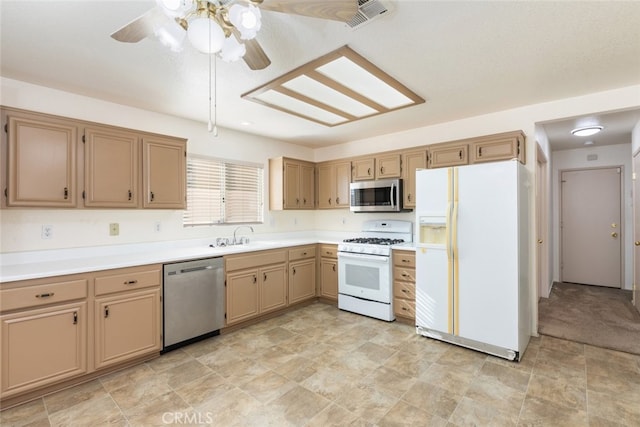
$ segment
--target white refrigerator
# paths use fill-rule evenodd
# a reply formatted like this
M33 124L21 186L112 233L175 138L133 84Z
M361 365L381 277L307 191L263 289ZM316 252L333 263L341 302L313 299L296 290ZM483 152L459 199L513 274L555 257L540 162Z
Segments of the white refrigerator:
M416 327L419 334L488 353L511 360L521 360L531 335L529 266L529 184L528 173L523 165L514 160L449 168L422 170L416 171Z

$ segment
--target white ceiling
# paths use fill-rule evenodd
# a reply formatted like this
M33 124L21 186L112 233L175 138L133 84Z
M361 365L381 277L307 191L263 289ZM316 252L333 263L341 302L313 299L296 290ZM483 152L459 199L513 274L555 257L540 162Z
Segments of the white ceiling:
M640 84L640 2L463 1L391 1L392 12L355 30L339 22L263 11L263 25L257 39L273 63L263 71L252 71L241 61L232 64L217 62L217 125L313 147L335 144L520 106L632 85ZM124 1L58 1L0 0L0 72L2 76L199 121L206 125L208 118L208 58L188 46L180 53L172 53L153 38L134 44L119 43L108 35L156 5L154 0ZM297 67L346 44L426 100L424 104L331 128L241 99L241 95ZM547 124L551 142L554 146L558 124Z

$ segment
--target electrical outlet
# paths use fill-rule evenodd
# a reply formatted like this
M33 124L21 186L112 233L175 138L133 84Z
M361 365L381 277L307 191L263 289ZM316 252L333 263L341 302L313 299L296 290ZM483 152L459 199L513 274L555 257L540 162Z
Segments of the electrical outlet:
M51 225L42 225L41 230L41 238L44 239L51 239L53 235L53 226Z
M162 222L158 221L156 222L155 223L154 228L155 232L161 232L161 223Z
M118 236L119 234L119 223L110 223L109 226L109 235L112 236Z

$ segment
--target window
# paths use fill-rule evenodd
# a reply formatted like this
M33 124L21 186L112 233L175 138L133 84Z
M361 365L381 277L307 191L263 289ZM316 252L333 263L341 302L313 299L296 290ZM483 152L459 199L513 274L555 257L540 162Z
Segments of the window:
M183 215L183 225L188 226L207 225L229 223L248 223L263 222L263 165L235 163L202 156L190 155L187 160L187 207Z

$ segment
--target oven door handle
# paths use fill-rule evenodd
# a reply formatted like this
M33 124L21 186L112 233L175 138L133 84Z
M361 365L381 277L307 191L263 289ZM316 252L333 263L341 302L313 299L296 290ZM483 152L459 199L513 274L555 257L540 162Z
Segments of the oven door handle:
M377 255L359 254L347 252L338 252L338 259L354 259L367 260L371 260L379 262L388 263L390 257L386 256Z

